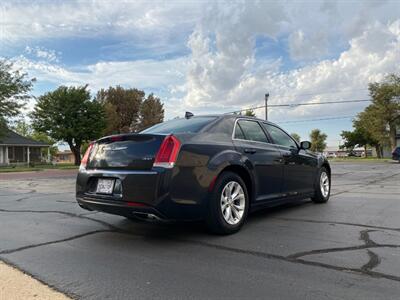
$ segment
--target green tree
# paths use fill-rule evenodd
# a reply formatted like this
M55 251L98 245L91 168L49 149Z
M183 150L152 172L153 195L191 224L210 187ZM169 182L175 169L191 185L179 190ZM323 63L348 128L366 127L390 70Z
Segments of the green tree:
M28 138L51 145L49 148L50 152L50 155L53 156L57 153L58 149L58 147L57 146L53 146L56 142L56 141L48 136L44 133L36 131L32 128L32 126L23 119L19 119L21 120L16 121L14 125L12 126L12 130L21 135ZM45 149L42 149L42 154L43 156L47 156L47 149L43 148Z
M12 126L12 130L13 130L17 133L25 137L30 137L32 133L32 127L23 119L19 119L21 120L16 121L14 125Z
M342 131L341 136L344 141L343 145L341 145L341 149L347 149L352 150L356 147L364 147L365 158L367 156L367 149L368 145L376 148L379 156L380 153L379 148L380 146L379 141L373 138L373 137L367 129L369 127L365 125L365 120L361 118L362 114L361 114L353 121L353 125L354 131Z
M140 107L140 115L138 124L134 127L135 131L140 131L152 126L158 123L163 122L164 118L164 112L163 105L160 100L160 99L156 97L151 93L143 102Z
M255 117L256 115L254 111L255 110L249 109L246 110L244 115L247 116L251 117Z
M291 133L291 135L299 144L301 140L301 139L300 135L296 133Z
M69 87L61 86L54 91L45 94L39 97L33 112L31 114L33 128L37 131L44 133L48 136L58 141L62 140L67 142L75 158L75 165L79 165L81 160L80 150L83 143L100 137L105 127L105 119L103 107L96 101L92 101L87 86L75 87Z
M326 142L327 136L324 132L323 134L319 129L313 129L310 134L311 146L311 151L318 152L323 152L325 149L327 145Z
M33 131L29 137L34 140L45 143L52 146L49 147L49 149L51 157L54 157L58 151L58 147L54 144L56 144L56 140L53 139L48 136L44 133L33 130ZM47 155L47 149L42 149L42 155L45 156Z
M107 125L104 131L104 134L109 135L107 134L123 133L131 131L133 126L137 126L139 119L139 111L145 95L143 91L136 89L126 89L120 86L110 87L106 90L102 89L97 93L96 100L103 105L106 116L106 121Z
M1 59L0 62L0 129L0 135L4 134L4 130L6 126L6 123L8 118L17 116L20 112L20 110L25 104L27 99L30 98L29 92L31 91L33 83L36 79L27 79L27 74L21 72L17 70L13 70L13 64L7 60Z
M368 127L372 135L376 135L376 139L382 143L380 144L388 143L393 149L396 145L396 128L400 123L400 76L392 74L385 78L382 82L369 84L369 91L372 99L372 103L365 111L365 118L370 120L374 118L374 122L378 127L373 129L370 123Z

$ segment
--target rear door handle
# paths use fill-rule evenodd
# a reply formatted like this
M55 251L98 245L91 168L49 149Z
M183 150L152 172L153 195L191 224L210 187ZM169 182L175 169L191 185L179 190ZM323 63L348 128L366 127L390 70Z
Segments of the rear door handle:
M256 153L256 149L248 148L244 149L244 152L247 153L252 154Z

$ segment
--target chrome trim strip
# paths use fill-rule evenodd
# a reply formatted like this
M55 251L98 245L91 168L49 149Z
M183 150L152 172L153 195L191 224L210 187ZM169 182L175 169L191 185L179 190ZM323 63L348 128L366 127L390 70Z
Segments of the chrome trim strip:
M236 119L235 122L232 134L232 140L235 141L235 140L240 141L248 142L253 143L257 143L265 145L272 145L276 147L278 145L271 143L267 142L263 142L250 140L236 138L234 137L237 124L238 121L241 120L251 121L256 122L261 126L259 123L261 122L256 119L246 118L240 117ZM268 140L268 136L266 136L267 138Z
M121 174L125 174L150 175L154 175L159 174L155 171L149 171L131 170L109 170L99 169L87 170L86 168L86 173L91 174L117 174L115 175Z

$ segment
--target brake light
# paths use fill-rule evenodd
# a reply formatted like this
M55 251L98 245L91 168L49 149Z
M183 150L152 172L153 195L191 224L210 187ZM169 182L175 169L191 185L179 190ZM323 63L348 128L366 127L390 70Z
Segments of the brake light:
M88 159L91 151L93 147L94 143L90 143L81 161L80 168L81 169L85 169L87 165Z
M156 156L153 166L168 168L172 168L176 162L180 147L181 143L180 142L175 136L171 135L165 137Z

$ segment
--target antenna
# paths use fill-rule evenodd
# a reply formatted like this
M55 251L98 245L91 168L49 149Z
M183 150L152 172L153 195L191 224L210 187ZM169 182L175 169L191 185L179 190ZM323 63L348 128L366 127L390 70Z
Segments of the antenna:
M188 119L189 119L194 116L194 114L190 112L185 112L185 118Z

